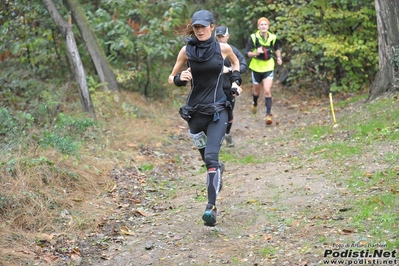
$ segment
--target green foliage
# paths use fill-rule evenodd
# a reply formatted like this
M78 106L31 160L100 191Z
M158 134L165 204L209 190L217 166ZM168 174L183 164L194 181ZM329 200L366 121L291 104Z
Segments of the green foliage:
M91 133L88 129L97 127L97 122L89 118L77 118L60 113L54 124L44 124L44 128L40 130L35 129L35 133L31 133L35 121L31 114L20 111L15 112L15 114L10 114L9 110L5 108L0 108L0 123L2 126L0 129L0 139L2 140L0 146L2 151L10 150L21 144L28 145L32 143L40 144L43 148L53 147L57 149L62 153L72 155L78 155L78 151L82 137L91 138L96 138L96 135Z
M20 136L34 124L40 125L44 125L53 121L62 107L68 93L69 86L65 85L60 85L58 80L54 79L48 79L43 81L36 75L36 71L28 67L19 65L15 63L7 62L1 72L1 77L0 77L2 89L0 92L0 106L5 106L13 119L19 121L18 130ZM10 131L8 131L9 135L13 137L17 136Z
M56 121L56 126L54 126L60 130L60 131L64 131L69 133L71 134L78 135L82 134L89 128L98 125L98 123L92 119L83 117L84 118L78 118L66 115L62 113L60 113L57 120Z
M392 64L394 72L394 83L397 83L399 80L399 46L396 46L394 53L394 58L393 56Z
M167 97L165 90L166 80L178 51L184 43L176 34L176 30L183 28L189 20L192 13L200 8L207 8L214 13L216 24L228 25L232 34L231 43L241 50L244 49L250 33L256 31L256 20L262 16L268 17L271 23L271 31L277 34L283 42L284 68L289 70L288 84L294 88L305 88L326 93L330 91L360 91L370 85L378 67L378 40L374 2L363 0L335 0L331 1L319 0L307 1L303 0L251 1L236 0L228 1L221 5L217 2L194 3L182 0L176 1L171 0L154 3L146 1L123 1L102 0L94 2L86 1L82 5L96 35L124 88L152 97ZM0 45L0 53L10 50L19 63L30 67L40 78L57 77L64 79L68 69L64 41L40 0L23 2L7 1L4 8L0 10L2 41ZM76 26L73 26L74 31L83 62L89 75L95 75L95 71ZM57 2L57 7L63 17L67 20L67 11L61 3ZM397 59L392 65L397 69Z
M54 162L51 161L47 158L43 156L38 157L40 158L27 158L23 157L19 159L17 158L13 158L10 160L6 162L1 163L0 165L2 168L5 164L7 173L13 175L17 172L16 165L18 163L20 168L24 169L42 165L54 166Z
M0 19L5 22L0 24L0 31L2 35L2 42L0 42L0 54L10 50L14 57L20 64L29 66L40 77L44 78L56 75L64 75L67 65L65 61L65 47L62 39L55 25L41 1L37 0L31 1L6 1L0 11Z
M120 1L104 0L94 12L88 11L87 15L91 22L100 42L106 50L109 60L116 66L124 71L131 78L122 80L127 81L122 84L127 89L140 92L147 96L165 95L163 87L167 80L166 75L171 69L170 58L175 56L182 43L174 37L174 32L175 28L181 26L183 21L187 20L185 5L185 1L163 1L149 7L149 3L141 1ZM86 10L94 10L92 6ZM118 69L118 73L122 72Z
M10 66L2 71L2 90L0 93L0 104L5 107L0 107L0 147L2 152L10 151L19 148L25 149L32 146L55 147L63 153L76 155L82 136L88 136L92 133L86 129L93 128L97 125L93 120L84 118L74 118L60 113L68 91L68 86L64 86L58 85L57 81L46 80L52 84L47 84L38 79L34 71L23 67L20 69L11 64L7 64ZM90 136L92 139L96 136Z
M375 16L374 3L363 1L350 2L338 0L336 1L313 1L310 5L302 6L288 6L284 9L291 15L300 19L294 22L288 17L282 17L276 18L279 22L278 32L286 39L287 44L293 48L288 55L291 59L292 68L290 72L292 83L301 86L313 84L326 92L331 91L360 91L364 84L370 84L378 66L378 56L377 52L378 40ZM303 71L295 71L299 68Z
M153 170L154 166L153 164L149 163L144 163L140 165L139 169L142 171L149 171Z
M4 135L10 132L13 134L17 131L17 127L16 122L10 115L7 109L5 108L1 108L0 111L0 123L2 126L0 129L0 135Z
M14 116L10 114L7 108L0 107L0 141L0 150L4 151L8 150L22 142L24 138L28 135L30 130L33 125L34 119L30 113L21 112L21 111L16 112Z
M265 258L272 257L276 254L276 249L274 247L266 246L262 248L259 251L260 255Z
M148 96L167 97L163 87L167 79L166 77L171 68L169 59L176 54L182 43L181 40L177 40L174 35L174 30L187 20L185 1L164 1L154 4L149 9L149 3L145 1L119 1L103 0L105 1L89 2L82 6L89 19L101 45L114 68L133 73L121 85L129 90L138 91ZM62 37L41 1L25 1L21 6L19 2L7 1L5 10L0 10L0 20L5 22L0 26L4 42L0 42L0 54L6 51L10 51L20 64L28 66L40 78L57 77L65 80L65 73L68 73L68 63L64 41ZM90 75L95 73L91 58L88 54L77 27L73 26L75 37L86 72ZM56 7L66 21L68 17L67 11L61 3L57 3ZM133 28L129 25L128 21L136 21L139 29L134 32ZM169 69L164 66L168 65Z
M392 215L392 213L385 210L394 210L396 206L397 200L397 196L390 192L386 193L387 192L376 195L372 195L366 198L361 198L355 201L357 213L353 215L352 220L352 224L361 232L367 232L364 228L365 221L368 220L370 224L374 224L372 231L368 232L369 233L378 238L386 234L386 228L395 228L395 220L399 217L396 215Z
M73 155L78 156L78 152L82 136L84 136L88 128L95 127L98 123L90 118L78 118L70 116L60 113L56 121L56 123L50 131L45 131L41 140L40 143L44 148L53 147L60 151L62 153L68 155Z
M267 1L231 1L222 7L215 7L220 17L220 23L230 26L233 36L232 41L238 43L241 47L245 45L250 32L257 31L256 22L259 17L264 16L270 20L271 26L270 30L278 35L283 42L283 56L285 60L284 68L289 68L289 76L288 83L293 87L312 89L326 94L330 91L345 92L361 91L371 83L378 68L378 37L376 25L376 18L374 2L362 0L353 1L341 0L327 1L323 0L305 1L280 0L271 2ZM243 19L242 13L247 14Z
M43 137L42 142L41 140L41 145L45 148L53 147L60 151L61 153L69 155L78 155L77 150L78 152L79 144L75 141L69 136L62 136L58 134L50 132L46 132Z

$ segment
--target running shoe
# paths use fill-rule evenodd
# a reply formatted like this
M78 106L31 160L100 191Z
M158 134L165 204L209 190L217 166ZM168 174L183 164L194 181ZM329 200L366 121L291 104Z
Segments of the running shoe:
M272 123L272 117L271 119L272 115L267 115L266 118L266 125L271 125Z
M252 106L252 114L255 115L256 115L257 111L257 106L253 105Z
M208 203L208 204L204 213L202 217L205 226L215 226L216 222L217 212L217 210L216 206L213 205Z
M234 147L234 144L232 140L232 136L230 135L226 135L225 138L226 142L228 147Z

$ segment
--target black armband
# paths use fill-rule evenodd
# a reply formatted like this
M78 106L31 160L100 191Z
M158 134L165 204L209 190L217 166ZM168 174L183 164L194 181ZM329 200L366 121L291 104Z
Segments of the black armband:
M182 81L180 78L181 73L177 73L179 74L175 75L173 80L175 85L180 87L181 86L186 86L188 82L189 81Z
M230 83L236 82L238 86L240 86L242 82L241 76L239 71L238 70L234 70L231 75L229 79Z

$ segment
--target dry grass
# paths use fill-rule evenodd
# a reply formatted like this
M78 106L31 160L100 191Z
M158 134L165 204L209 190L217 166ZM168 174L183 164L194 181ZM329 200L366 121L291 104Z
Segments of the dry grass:
M124 92L118 94L120 101L103 100L100 110L96 110L98 120L102 126L102 132L96 141L86 140L80 151L80 157L66 156L53 149L30 149L0 159L4 162L8 162L0 170L2 185L0 189L0 233L2 237L0 241L0 257L7 257L10 262L17 257L29 256L31 246L43 235L58 234L79 235L96 229L101 222L101 218L108 210L103 198L113 185L110 175L110 171L115 168L130 166L137 161L138 152L141 147L156 147L164 144L167 140L166 136L172 132L180 122L176 110L168 108L168 104L151 103L134 94ZM126 105L131 108L126 112ZM135 115L130 114L131 109Z

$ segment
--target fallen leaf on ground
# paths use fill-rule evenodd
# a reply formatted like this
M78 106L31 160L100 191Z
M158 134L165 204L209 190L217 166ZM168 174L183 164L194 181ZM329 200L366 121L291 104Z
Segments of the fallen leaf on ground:
M344 235L353 234L354 232L354 230L350 229L342 229L340 233Z
M125 228L127 229L121 228L120 230L123 234L128 235L134 235L135 233L129 229Z

